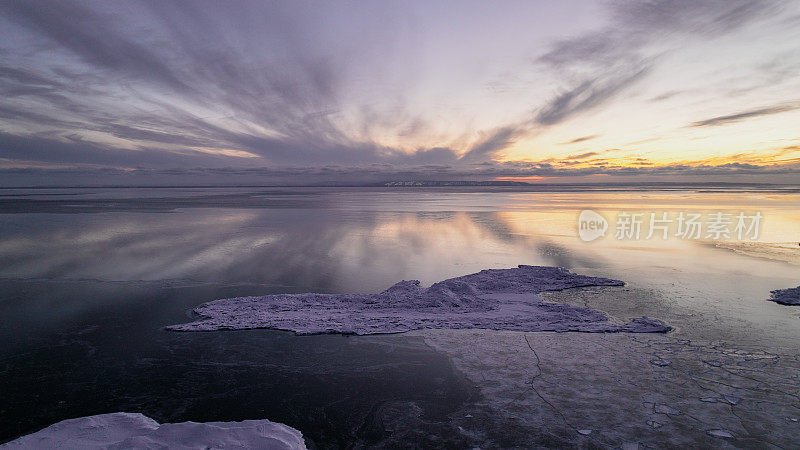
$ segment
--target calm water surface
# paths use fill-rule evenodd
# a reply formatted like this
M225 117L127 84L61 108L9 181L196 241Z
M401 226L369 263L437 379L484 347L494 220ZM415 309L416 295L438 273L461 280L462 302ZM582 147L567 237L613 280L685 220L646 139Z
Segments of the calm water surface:
M391 433L381 419L388 408L412 402L424 410L421 426L437 433L436 425L478 394L441 355L428 348L421 339L402 336L300 336L267 330L186 334L164 332L162 326L187 320L191 307L217 298L287 292L377 292L402 279L420 279L424 284L489 268L513 267L519 264L558 265L583 273L609 276L669 294L672 309L694 317L675 327L712 329L723 339L736 329L756 329L744 335L756 345L800 346L798 313L764 300L771 290L800 285L800 195L793 191L717 191L683 190L626 192L617 190L542 192L521 189L242 188L74 189L0 190L0 343L0 442L67 418L116 411L138 411L161 421L270 419L296 427L320 447L381 442ZM611 234L590 244L577 238L576 219L582 209L596 210L612 221L619 212L654 212L760 212L763 216L759 238L738 252L706 240L659 239L617 240Z

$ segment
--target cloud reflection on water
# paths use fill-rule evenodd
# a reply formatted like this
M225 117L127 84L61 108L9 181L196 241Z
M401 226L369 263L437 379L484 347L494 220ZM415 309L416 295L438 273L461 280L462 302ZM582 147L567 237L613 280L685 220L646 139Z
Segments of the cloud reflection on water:
M477 212L420 213L302 209L290 210L188 209L169 214L142 213L49 215L46 221L42 215L8 215L0 245L0 268L7 278L85 279L108 281L135 281L180 280L194 282L279 284L290 290L343 291L377 291L403 278L420 278L426 283L491 267L508 267L523 263L570 266L574 253L540 236L515 234L498 212Z

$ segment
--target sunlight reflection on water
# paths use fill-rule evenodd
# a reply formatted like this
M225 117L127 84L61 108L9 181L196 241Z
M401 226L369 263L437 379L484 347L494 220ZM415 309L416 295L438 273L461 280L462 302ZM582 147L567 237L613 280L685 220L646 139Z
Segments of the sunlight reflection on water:
M514 266L518 264L558 265L573 268L601 266L623 270L659 267L716 273L747 269L749 273L791 278L793 269L718 250L713 242L677 239L615 240L611 229L604 239L585 244L576 237L577 212L588 207L611 220L620 212L670 212L760 211L764 216L758 243L797 242L800 198L797 194L658 192L619 193L607 192L532 193L528 192L459 192L428 190L300 190L287 197L286 190L228 192L221 199L217 191L159 191L173 212L155 215L135 200L116 204L112 201L131 195L123 189L104 192L111 202L96 193L60 197L51 207L90 196L99 198L82 205L90 214L53 214L46 209L34 213L0 214L0 269L6 278L71 278L111 280L154 280L177 279L227 283L246 282L283 284L292 288L331 291L376 291L400 279L420 279L424 284L486 268ZM273 208L275 201L295 202L298 207ZM181 208L181 200L189 196L193 199Z

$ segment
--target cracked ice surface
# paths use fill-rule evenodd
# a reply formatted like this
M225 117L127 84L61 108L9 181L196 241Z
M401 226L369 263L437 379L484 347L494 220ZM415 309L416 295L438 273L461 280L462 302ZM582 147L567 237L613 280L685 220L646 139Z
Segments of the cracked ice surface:
M306 449L300 432L286 425L265 420L247 420L240 422L214 422L200 423L190 422L161 424L148 417L138 413L126 413L118 412L65 420L57 423L32 434L21 437L0 447L9 449L20 448L101 449L146 448L174 448L178 449L201 448L248 448L279 449Z
M455 367L479 388L482 395L456 415L455 425L476 439L468 445L485 448L797 448L800 436L800 356L756 350L741 350L724 343L675 338L671 335L525 333L483 330L419 330L411 336L422 336L427 344L449 356ZM667 366L652 365L649 361L667 356L673 363ZM706 360L720 363L712 366Z
M622 286L622 281L574 274L563 268L521 265L512 269L494 269L438 282L427 288L421 288L418 281L401 281L380 294L285 294L215 300L201 305L193 310L202 317L194 322L166 327L175 331L207 331L225 329L268 328L293 331L299 334L334 333L359 334L396 333L419 329L481 329L527 331L629 332L634 333L666 332L672 329L658 320L642 317L621 325L611 322L604 313L584 307L555 303L545 303L536 293L590 286Z
M800 286L795 288L777 290L771 291L771 296L769 300L780 304L787 305L800 305Z

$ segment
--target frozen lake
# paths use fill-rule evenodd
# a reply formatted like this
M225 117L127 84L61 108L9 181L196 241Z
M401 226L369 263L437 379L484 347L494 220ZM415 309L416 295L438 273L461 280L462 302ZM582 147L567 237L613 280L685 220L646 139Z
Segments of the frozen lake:
M492 268L508 268L523 264L565 267L576 273L624 280L633 291L654 293L640 300L580 300L621 319L645 315L658 318L675 327L674 338L735 342L738 348L797 356L800 345L800 310L767 301L770 291L799 285L800 195L796 190L740 189L599 190L550 188L543 192L525 188L218 188L0 190L0 379L5 387L0 412L0 442L68 418L119 411L140 412L160 422L225 421L263 418L293 426L320 447L378 443L391 438L391 420L413 404L420 409L418 427L452 444L463 444L463 436L446 425L450 416L483 395L446 352L434 350L420 335L339 336L331 335L300 336L271 330L195 333L166 333L163 326L189 321L188 312L198 304L221 298L282 293L376 293L401 280L418 279L423 285ZM700 214L705 224L719 211L731 218L729 239L676 237L678 215ZM594 210L610 222L604 237L587 243L579 238L577 220L581 210ZM642 214L642 235L615 238L615 225L627 214ZM735 239L735 216L761 216L757 238ZM659 232L647 239L651 213L670 219L666 240ZM552 299L568 302L569 290Z

